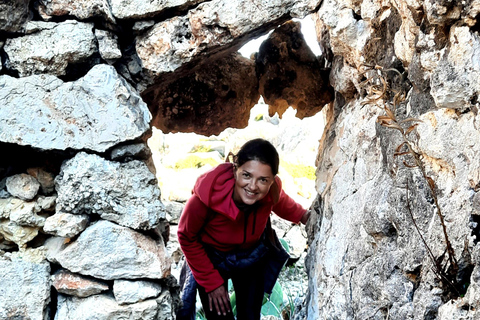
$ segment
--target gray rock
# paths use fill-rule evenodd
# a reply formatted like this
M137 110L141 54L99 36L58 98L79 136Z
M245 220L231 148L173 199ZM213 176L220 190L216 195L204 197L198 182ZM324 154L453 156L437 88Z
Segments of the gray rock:
M115 19L111 13L110 2L99 0L78 0L74 1L64 0L40 0L39 3L38 10L41 16L46 20L48 20L55 16L62 16L69 15L74 16L81 20L83 20L95 17L103 17L109 22L115 23Z
M146 106L139 96L125 80L119 76L113 67L101 64L94 67L82 78L73 82L65 83L56 77L48 75L35 76L17 79L4 75L0 77L0 104L4 107L0 108L0 141L31 146L42 149L87 149L102 152L123 141L134 139L140 136L149 128L150 114Z
M97 51L92 23L84 23L71 20L57 24L52 23L53 27L49 29L45 29L22 37L12 38L7 39L4 49L8 56L7 67L16 70L21 77L29 76L34 74L45 73L56 75L64 75L68 64L80 62L90 57L93 53Z
M80 215L71 214L67 213L58 212L51 216L46 219L43 227L43 231L50 234L60 237L65 237L70 238L76 236L86 228L89 221L89 216L84 214Z
M52 284L59 293L73 296L83 298L91 296L109 290L109 286L103 282L98 280L76 274L70 272L66 270L61 270L52 275Z
M122 54L119 48L118 43L117 36L109 31L97 29L95 31L95 35L97 39L99 47L99 51L102 58L107 61L112 62L122 57Z
M0 319L47 319L47 309L50 298L50 266L47 262L39 263L35 263L19 260L13 261L0 257Z
M0 199L0 218L9 219L11 211L20 208L24 203L24 201L16 198L10 197L8 198L4 198Z
M19 32L23 31L24 26L27 21L31 18L29 7L29 0L21 0L17 1L3 1L0 4L0 30L8 32Z
M68 241L66 241L66 239L62 237L50 237L45 241L44 246L44 247L46 251L46 259L51 262L57 264L59 264L58 260L56 260L56 258L67 246Z
M147 1L138 1L116 0L110 0L113 15L119 19L135 19L148 17L153 16L167 9L176 8L184 8L195 5L202 2L207 0L154 0L146 2Z
M56 178L56 187L58 195L56 210L72 214L89 213L98 214L104 219L116 222L122 225L136 229L152 229L165 215L163 205L160 201L160 192L155 177L143 162L136 160L125 163L112 162L98 156L81 152L63 164L60 173Z
M134 304L124 306L118 305L114 298L110 296L101 294L92 296L85 298L80 298L58 294L57 311L55 315L55 320L79 320L86 319L109 320L119 320L123 319L140 320L154 320L158 319L156 316L158 307L156 300L150 300Z
M248 33L260 28L267 29L268 25L277 26L282 20L286 21L288 15L302 17L315 9L321 1L294 1L266 0L255 3L244 0L227 1L215 0L202 3L194 9L190 10L187 16L173 18L158 23L144 35L137 37L136 44L137 53L142 61L143 68L154 77L162 73L174 71L197 56L207 53L215 48L232 44L236 40L248 35Z
M111 159L117 161L128 159L141 159L146 160L150 158L152 154L147 144L143 143L137 143L135 144L131 144L123 146L116 147L112 149L111 154Z
M21 226L42 227L45 223L45 217L37 215L38 212L37 207L35 202L24 202L10 212L10 220L15 223Z
M113 293L117 302L121 305L136 303L142 301L152 298L157 298L162 291L162 287L160 284L148 281L136 280L138 281L128 280L123 280L119 279L114 281L113 288Z
M168 276L170 269L170 259L167 255L162 239L157 242L139 233L127 228L119 226L109 221L101 220L84 230L77 239L62 249L58 242L55 246L49 245L52 250L47 254L47 258L52 261L57 261L63 267L73 272L106 280L119 279L132 279L143 278L160 279Z
M185 205L182 203L174 201L170 201L165 203L165 208L167 216L167 220L172 224L178 224L181 214Z
M57 196L55 195L53 196L46 196L48 197L43 196L39 196L36 200L36 208L37 212L44 211L45 211L49 212L54 211Z
M17 174L13 176L7 178L6 185L7 191L15 197L19 198L23 200L32 200L37 194L40 187L40 183L36 179L30 175L22 173L23 174Z
M153 20L146 20L144 21L139 21L135 22L132 28L132 30L138 33L142 33L141 32L146 30L151 27L155 24L155 21Z

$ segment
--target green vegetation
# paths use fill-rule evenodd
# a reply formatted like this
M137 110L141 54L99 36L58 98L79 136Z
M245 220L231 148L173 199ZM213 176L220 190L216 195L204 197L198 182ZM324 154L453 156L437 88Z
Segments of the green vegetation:
M212 149L208 146L200 144L201 145L196 145L188 152L191 153L203 153L212 151Z
M218 161L212 158L203 158L196 155L191 155L177 162L174 167L176 170L180 170L192 168L200 168L206 165L214 166L218 165Z
M260 114L256 115L254 119L255 121L259 121L263 120L264 116L263 114Z
M282 162L282 168L284 168L293 178L297 178L304 177L309 179L310 180L315 180L315 171L316 169L312 166L310 166L302 164L297 164L286 162Z

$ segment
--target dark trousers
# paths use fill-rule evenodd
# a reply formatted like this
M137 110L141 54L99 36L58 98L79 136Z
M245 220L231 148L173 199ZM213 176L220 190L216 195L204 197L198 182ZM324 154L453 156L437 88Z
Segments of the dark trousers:
M234 288L236 299L236 304L237 320L259 320L261 317L261 310L264 294L264 271L266 258L259 259L259 261L252 265L243 269L238 269L228 274L221 274L224 279L224 285L226 290L227 288L228 278L231 278ZM214 311L210 312L209 305L208 296L203 287L198 286L199 294L207 320L234 320L232 313L227 313L227 316L219 315L213 304Z

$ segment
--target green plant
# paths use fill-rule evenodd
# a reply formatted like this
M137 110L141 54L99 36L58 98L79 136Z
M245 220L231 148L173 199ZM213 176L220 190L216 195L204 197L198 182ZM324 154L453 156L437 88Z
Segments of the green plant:
M264 116L263 114L260 114L256 115L254 119L255 121L259 121L263 120Z
M315 180L315 171L316 169L312 166L310 166L302 164L296 164L288 162L282 162L282 168L284 168L291 176L295 178L304 177L309 179L310 180Z
M196 155L191 155L187 157L178 161L174 166L175 170L179 170L191 168L200 168L206 165L214 166L218 165L218 161L217 161L212 158L203 158Z
M198 145L193 146L189 153L200 153L209 152L213 150L208 146L202 144L198 144Z

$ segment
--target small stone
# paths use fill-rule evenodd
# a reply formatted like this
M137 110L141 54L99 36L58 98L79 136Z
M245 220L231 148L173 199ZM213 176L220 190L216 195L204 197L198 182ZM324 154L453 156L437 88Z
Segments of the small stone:
M54 175L51 173L46 171L42 168L36 167L38 168L31 168L27 169L27 173L37 179L37 180L40 184L41 188L43 194L47 195L52 193L55 189L54 180Z
M157 298L162 291L162 287L160 284L149 281L133 280L114 280L113 291L115 298L118 303L122 305L136 303L151 298Z
M84 214L80 215L58 212L52 216L48 217L45 222L43 229L46 233L61 237L66 237L68 238L76 236L86 228L89 221L89 216Z
M19 198L23 200L32 200L37 194L40 187L40 183L36 179L30 175L24 173L18 174L7 178L6 183L7 191L15 197Z

